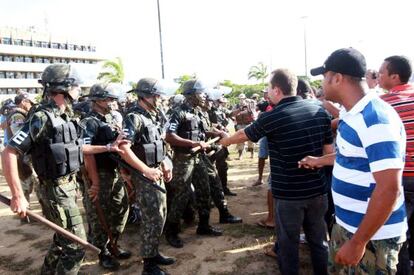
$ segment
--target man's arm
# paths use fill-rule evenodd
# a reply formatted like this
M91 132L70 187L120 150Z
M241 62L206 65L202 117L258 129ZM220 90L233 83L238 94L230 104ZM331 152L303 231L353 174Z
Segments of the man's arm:
M323 148L323 156L319 157L311 156L307 156L298 162L298 166L299 168L304 167L302 168L310 169L321 168L325 166L333 166L334 164L336 153L334 152L334 148L333 144L325 144Z
M10 207L12 211L18 214L22 217L26 217L26 210L29 205L24 195L22 187L19 179L17 162L18 154L15 149L11 148L12 147L7 146L5 150L3 151L2 156L2 162L4 174L5 178L10 189L12 194L11 202Z
M224 146L228 146L232 144L235 144L242 143L249 140L249 139L245 133L245 131L244 129L240 129L234 134L228 137L226 137L222 138L219 142L220 145Z
M125 162L127 162L130 166L144 174L144 176L148 178L153 181L158 181L163 174L160 169L151 168L149 167L137 157L131 149L129 143L127 144L123 144L120 146L120 150L118 153L122 158Z
M373 192L365 215L360 225L352 238L342 246L336 255L335 260L337 262L344 265L357 265L362 258L365 252L365 247L372 237L387 220L390 216L401 191L400 186L401 186L402 170L400 169L390 169L372 173L376 182L376 186Z
M95 202L98 198L98 196L100 188L99 176L97 171L96 160L94 155L90 154L85 154L84 157L85 172L87 177L90 179L91 184L92 185L87 187L88 189L88 194L92 201L93 202Z

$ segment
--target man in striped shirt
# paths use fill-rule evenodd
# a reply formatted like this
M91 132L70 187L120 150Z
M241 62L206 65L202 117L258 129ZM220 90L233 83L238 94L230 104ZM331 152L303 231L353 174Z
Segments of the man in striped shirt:
M413 250L414 246L413 238L410 238L414 232L414 226L411 217L414 211L414 122L414 86L408 83L412 73L412 69L410 61L405 56L391 56L385 59L379 70L379 86L389 92L380 97L387 102L396 110L404 124L407 136L407 143L405 161L405 167L403 173L403 178L402 182L404 187L404 195L405 199L409 230L412 234L408 234L408 239L404 244L399 254L399 258L398 271L402 274L411 274L410 257L408 247L411 251L411 257L414 256Z
M332 189L337 222L334 226L330 243L329 272L333 274L395 274L398 261L398 253L404 241L407 228L406 214L402 186L402 171L404 166L405 146L405 130L400 118L393 108L380 99L373 93L369 93L363 80L366 70L366 64L364 56L354 48L338 49L330 55L323 66L311 70L312 75L324 74L323 87L327 99L341 104L343 108L340 112L336 145L336 153L317 158L307 157L300 161L298 165L310 168L321 167L334 162Z
M333 153L333 138L330 125L330 117L323 108L296 95L297 77L288 70L284 69L278 69L272 73L268 94L269 100L274 106L273 110L264 113L249 126L236 132L233 136L221 139L220 143L225 146L250 140L255 142L266 135L268 142L271 173L271 189L274 200L275 218L277 241L275 248L281 274L299 274L299 238L302 226L311 252L314 274L322 275L327 273L327 263L328 253L326 239L326 230L324 219L328 204L327 197L327 183L324 171L320 170L310 170L298 168L297 162L309 154L321 156L325 153Z

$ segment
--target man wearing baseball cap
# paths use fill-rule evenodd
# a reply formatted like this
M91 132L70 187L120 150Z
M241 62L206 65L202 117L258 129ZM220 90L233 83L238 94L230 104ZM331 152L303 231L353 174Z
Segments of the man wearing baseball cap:
M335 51L328 57L323 66L311 70L312 75L324 74L323 89L327 99L341 104L344 108L340 111L336 143L336 153L319 157L306 157L299 162L299 166L310 168L317 168L334 163L332 186L332 192L336 215L336 223L333 227L329 251L329 272L333 274L395 274L398 261L398 252L406 237L407 224L404 198L402 190L402 172L404 164L406 134L400 118L394 109L382 100L374 93L369 93L364 80L366 65L364 56L358 51L352 48L343 48Z

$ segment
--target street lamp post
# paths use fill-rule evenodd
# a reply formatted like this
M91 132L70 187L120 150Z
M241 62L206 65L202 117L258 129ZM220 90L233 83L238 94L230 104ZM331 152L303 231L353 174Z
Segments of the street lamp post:
M308 77L308 73L307 58L307 43L306 26L306 19L309 17L305 16L302 16L301 18L303 21L303 26L304 44L304 58L305 72L305 76Z
M157 0L158 19L159 29L159 33L160 47L161 65L162 79L166 78L165 77L164 72L164 67L163 52L162 37L161 22L160 9L159 0Z

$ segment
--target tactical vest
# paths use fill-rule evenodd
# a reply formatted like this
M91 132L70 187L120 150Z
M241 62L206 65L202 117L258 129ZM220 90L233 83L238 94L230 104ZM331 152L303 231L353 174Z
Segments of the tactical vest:
M177 133L180 137L194 141L201 141L205 140L205 131L208 127L203 121L198 114L194 114L190 113L187 112L185 120L182 123L178 129ZM187 116L187 114L191 114L193 116Z
M97 124L98 124L98 128L96 134L91 141L91 145L105 145L114 141L118 137L118 132L112 129L109 124L102 121L98 117L93 117ZM95 154L96 165L99 170L112 171L117 167L117 163L109 157L110 153L104 152L106 153Z
M225 127L226 125L227 127L228 123L225 113L219 108L213 108L208 112L210 121L214 124L218 124Z
M47 129L49 136L41 137L39 141L37 141L31 152L33 162L33 166L40 179L50 179L54 180L63 176L68 175L77 171L83 162L83 155L81 151L82 141L78 136L75 125L72 121L66 121L60 117L58 117L53 113L43 109L42 111L46 114L52 125L52 129Z
M140 117L143 124L142 129L141 135L135 135L134 145L131 148L138 158L145 163L148 167L155 167L161 164L164 159L166 155L166 149L165 144L162 138L162 130L161 126L145 115L146 111L141 109L140 107L136 107L133 111L139 114Z

